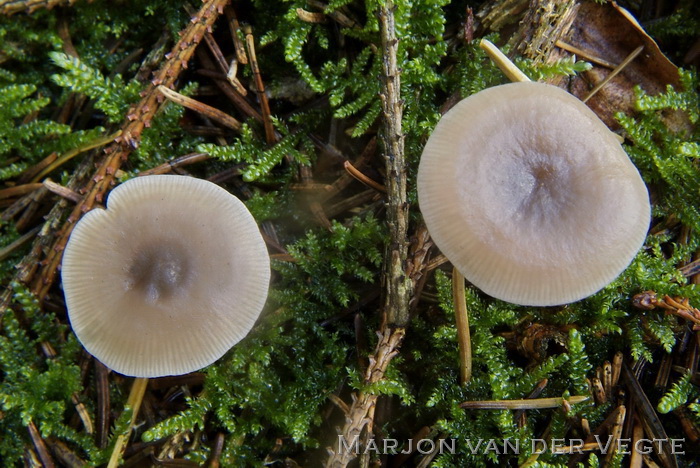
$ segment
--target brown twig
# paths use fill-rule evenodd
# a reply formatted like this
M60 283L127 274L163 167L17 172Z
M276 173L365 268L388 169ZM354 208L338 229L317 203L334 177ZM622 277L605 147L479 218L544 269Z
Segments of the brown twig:
M647 437L659 440L659 446L661 449L657 454L666 468L677 468L678 464L676 458L671 449L669 439L654 407L649 400L640 383L627 365L623 361L621 376L625 383L630 395L630 399L637 409L637 414L644 428L644 431Z
M409 305L414 285L406 270L408 259L408 203L406 191L406 164L404 158L404 137L402 131L402 102L400 98L400 81L397 60L398 41L396 37L393 1L389 0L380 6L379 13L381 43L383 56L382 88L381 97L384 120L383 142L386 171L387 205L387 220L390 238L385 267L386 272L382 324L378 333L379 339L373 355L369 359L369 364L364 381L367 386L383 379L389 364L401 345L409 319ZM349 441L361 436L363 430L371 427L377 395L371 391L362 391L354 397L340 436ZM358 455L349 451L343 451L336 447L337 451L331 448L325 466L335 468L345 466Z
M77 0L5 0L0 2L0 13L8 16L13 14L22 12L25 13L30 14L40 9L50 9L56 6L71 5Z
M183 95L162 85L157 87L158 91L169 100L222 124L227 127L237 131L241 130L241 124L238 120L223 112L215 108L191 98Z
M326 201L339 193L349 185L354 179L347 172L343 172L331 185L330 189L321 194L320 202ZM376 138L372 137L360 154L352 163L355 168L359 170L374 156L376 149ZM315 143L321 144L315 139L313 139Z
M200 49L197 52L197 57L205 68L198 70L199 74L212 78L215 84L243 114L256 120L262 123L263 118L259 111L255 109L235 87L231 83L226 76L212 70L215 64L204 50Z
M87 463L78 456L74 451L69 448L67 444L56 438L54 436L48 440L49 446L51 450L60 462L62 466L69 468L81 468L87 466Z
M109 415L110 411L110 398L108 377L109 369L97 360L94 360L95 364L95 375L96 381L97 403L96 416L97 436L96 440L98 447L104 449L107 445L109 433L110 421Z
M211 157L205 153L191 153L179 157L151 169L139 173L138 175L141 176L161 174L171 173L173 169L208 160Z
M541 380L529 394L524 399L534 399L539 397L539 396L544 390L549 382L547 378ZM513 415L514 421L522 421L521 426L524 426L526 422L525 417L526 409L522 409L516 411Z
M131 117L122 125L122 132L105 151L106 155L85 188L86 196L77 205L57 235L56 240L42 264L40 274L33 283L32 290L40 301L44 299L56 278L56 272L62 257L62 253L68 238L75 224L83 214L93 208L95 204L101 202L114 182L114 175L133 150L138 147L142 131L148 126L162 103L162 97L156 86L163 85L167 87L173 86L180 73L186 66L205 31L209 30L228 0L207 0L187 28L181 32L181 38L168 55L167 59L150 84L143 92L141 101L128 113Z
M15 186L0 190L0 199L12 198L25 195L32 192L41 187L42 187L42 183L29 183Z
M387 209L387 221L390 235L389 250L387 254L385 299L383 311L385 323L389 326L405 327L409 321L408 306L412 291L412 284L406 274L404 265L408 256L408 212L409 206L406 190L406 163L404 157L404 137L402 129L403 104L400 95L400 77L397 61L398 40L396 36L394 20L394 5L392 1L386 1L380 8L381 43L383 52L382 75L382 91L380 95L382 106L384 126L382 137L386 169Z
M351 29L360 28L361 24L348 16L339 9L337 9L332 11L324 14L326 15L338 23L342 27ZM318 0L308 0L308 4L315 7L324 11L328 5Z
M51 192L60 196L75 203L79 203L82 198L78 193L63 186L54 182L50 179L45 179L42 185Z
M29 431L30 437L39 457L44 468L54 468L55 465L49 453L46 445L33 421L30 420L27 425Z
M371 188L384 193L386 192L386 188L382 185L376 182L354 167L349 161L345 161L344 168L352 177Z
M224 447L225 437L223 433L219 432L216 436L215 441L214 448L212 452L211 460L208 468L219 468L220 464L220 457Z
M696 328L700 328L700 310L691 306L687 298L673 298L667 295L663 299L659 299L654 291L645 291L634 296L632 300L633 306L639 309L646 310L652 310L655 308L664 308L668 314L672 314L690 321L694 324Z
M23 245L31 240L37 235L40 230L40 226L38 226L33 229L27 232L17 239L11 243L5 246L0 249L0 262L6 258Z
M256 55L255 48L255 41L250 27L246 26L243 29L245 35L248 57L255 81L256 89L261 108L267 143L271 144L275 143L278 139L273 126L269 104Z
M326 14L319 12L312 12L305 10L301 8L297 8L296 11L297 17L302 21L310 23L326 23Z
M234 10L231 6L227 6L224 10L226 16L229 23L229 27L236 54L237 61L242 64L247 64L248 60L243 42L238 35L238 31L240 31L240 25Z
M379 341L372 357L370 357L369 364L364 379L365 385L371 385L383 379L389 364L393 358L398 352L398 348L403 339L405 332L403 328L387 329L386 334L378 333ZM362 391L353 401L352 405L346 413L346 421L342 431L342 436L347 443L351 442L359 438L366 427L372 423L371 415L376 405L377 399L377 394L370 391ZM358 455L351 451L336 450L329 448L329 457L324 466L331 468L344 468Z
M247 90L236 77L238 61L236 57L231 64L227 63L226 59L218 44L214 38L212 33L207 31L204 35L205 42L208 48L215 60L221 72L225 75L228 82L243 96L247 96ZM234 33L234 44L237 48L240 41ZM228 18L229 15L228 11L233 12L232 8L228 7L225 10ZM191 12L191 7L185 4L185 9L189 12ZM237 55L238 57L238 50L236 47ZM247 63L247 58L245 62L241 63Z

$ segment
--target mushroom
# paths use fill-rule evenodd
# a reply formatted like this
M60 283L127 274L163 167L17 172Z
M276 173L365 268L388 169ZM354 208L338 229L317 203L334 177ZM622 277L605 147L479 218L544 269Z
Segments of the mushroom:
M64 252L62 267L62 280L70 322L79 340L89 352L108 367L122 374L139 377L155 377L188 373L212 364L250 331L266 302L270 273L269 258L264 241L252 216L241 201L213 183L195 178L170 175L155 175L131 179L115 188L109 196L106 209L95 209L85 215L75 227Z
M521 82L498 86L480 92L460 102L443 116L425 146L420 163L417 180L419 204L430 234L443 253L466 278L489 295L516 304L542 306L565 304L591 295L615 279L629 264L644 241L650 220L649 196L641 177L615 137L591 110L564 90L543 83Z

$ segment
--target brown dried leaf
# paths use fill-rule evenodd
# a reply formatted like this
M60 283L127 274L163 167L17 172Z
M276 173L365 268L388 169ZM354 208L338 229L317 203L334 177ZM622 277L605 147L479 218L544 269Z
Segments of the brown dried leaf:
M628 12L614 3L600 4L590 1L582 1L569 31L561 39L565 42L585 51L589 54L618 65L640 45L644 47L642 53L630 63L615 77L590 99L587 103L612 130L619 127L614 117L617 112L632 114L636 112L633 88L638 85L649 94L654 95L664 92L668 84L680 88L678 68L664 56L655 42ZM568 84L569 91L583 100L593 87L606 78L613 71L603 66L594 64L592 69L572 79ZM677 113L668 117L667 122L672 130L687 128L688 123L683 114ZM550 61L572 54L560 49L551 54ZM561 84L565 79L559 78L557 84Z

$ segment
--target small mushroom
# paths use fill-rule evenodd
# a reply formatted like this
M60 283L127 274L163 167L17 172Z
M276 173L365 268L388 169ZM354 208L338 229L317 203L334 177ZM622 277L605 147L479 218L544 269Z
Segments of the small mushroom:
M419 204L430 234L444 254L468 280L488 294L516 304L546 306L573 302L594 293L612 281L627 267L644 241L650 220L649 196L641 177L615 137L591 110L564 90L543 83L520 82L490 88L465 99L444 115L426 144L420 163L417 184Z
M241 201L215 184L196 178L168 175L137 177L120 185L110 193L106 210L96 209L86 214L74 228L63 257L62 280L70 322L78 338L87 350L105 365L122 374L139 377L155 377L188 373L212 364L249 332L259 315L266 300L270 276L269 258L264 241L252 216Z

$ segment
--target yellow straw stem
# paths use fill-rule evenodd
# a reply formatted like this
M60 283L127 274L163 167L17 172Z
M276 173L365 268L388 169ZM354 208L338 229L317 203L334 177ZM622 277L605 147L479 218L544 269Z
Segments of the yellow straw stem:
M136 378L133 383L126 405L128 407L132 409L132 417L128 429L125 434L119 435L116 442L108 464L106 468L116 468L119 464L121 457L131 433L132 428L135 424L138 414L148 382L149 378Z
M464 385L468 384L472 373L472 357L470 335L468 312L466 305L465 292L465 282L464 278L456 268L453 268L452 285L454 308L459 348L460 366L460 383Z
M492 43L488 40L482 39L479 44L480 48L484 50L491 59L510 80L514 82L527 82L531 81L519 68Z

